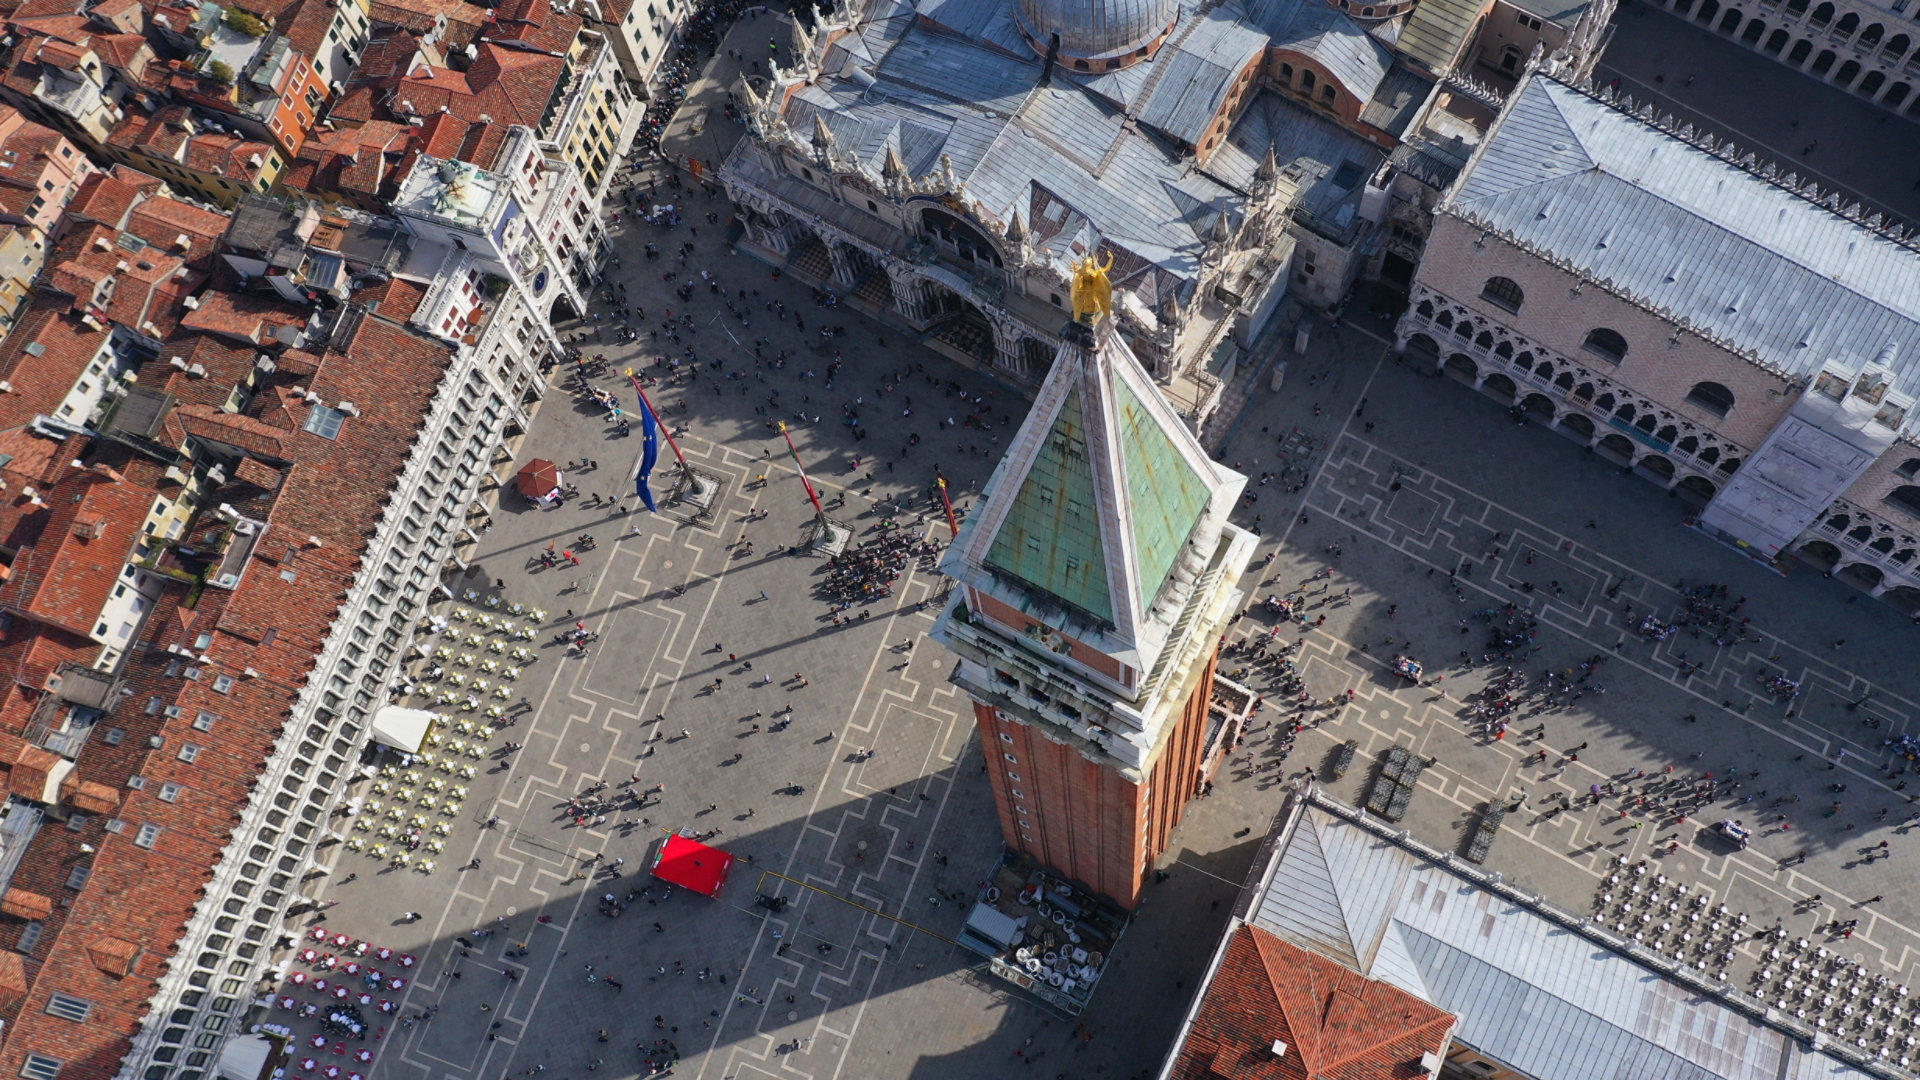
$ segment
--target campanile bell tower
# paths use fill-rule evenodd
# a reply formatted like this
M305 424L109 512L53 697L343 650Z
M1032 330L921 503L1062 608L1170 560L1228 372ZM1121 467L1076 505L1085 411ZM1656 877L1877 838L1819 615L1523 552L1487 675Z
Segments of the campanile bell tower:
M1243 598L1236 583L1251 561L1256 539L1227 519L1247 479L1211 461L1112 327L1106 270L1087 259L1076 269L1073 292L1074 319L1032 409L940 566L959 586L933 633L962 659L951 678L973 701L1006 844L1131 910L1137 904L1148 873L1200 784L1219 636Z

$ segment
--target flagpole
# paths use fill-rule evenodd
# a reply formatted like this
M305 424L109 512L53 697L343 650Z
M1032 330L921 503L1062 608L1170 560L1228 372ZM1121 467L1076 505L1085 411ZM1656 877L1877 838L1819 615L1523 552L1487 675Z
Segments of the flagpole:
M652 406L642 387L639 379L632 368L628 368L625 372L629 377L638 396L652 414L661 433L665 438L690 483L694 474L672 436L669 428L658 409Z
M937 476L937 483L940 491L951 532L957 538L958 528L952 504L948 494L947 485L943 476Z
M781 421L779 429L788 446L803 485L819 516L824 520L826 516L815 491L810 482L805 472L792 439L785 424Z

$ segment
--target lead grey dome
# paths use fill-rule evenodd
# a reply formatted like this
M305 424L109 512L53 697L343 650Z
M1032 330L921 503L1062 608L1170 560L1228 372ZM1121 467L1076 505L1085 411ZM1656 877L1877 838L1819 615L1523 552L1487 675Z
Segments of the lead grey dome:
M1018 24L1031 45L1042 55L1047 54L1052 35L1059 34L1059 61L1072 67L1074 60L1098 61L1091 70L1108 70L1145 57L1143 53L1168 33L1179 12L1179 0L1019 0L1016 10Z

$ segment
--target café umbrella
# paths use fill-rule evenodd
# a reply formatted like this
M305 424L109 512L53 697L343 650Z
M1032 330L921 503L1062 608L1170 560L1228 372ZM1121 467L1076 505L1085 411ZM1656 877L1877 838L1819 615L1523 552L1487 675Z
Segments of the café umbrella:
M515 479L520 493L530 499L545 498L561 485L562 474L558 466L552 461L540 457L527 462L518 472Z

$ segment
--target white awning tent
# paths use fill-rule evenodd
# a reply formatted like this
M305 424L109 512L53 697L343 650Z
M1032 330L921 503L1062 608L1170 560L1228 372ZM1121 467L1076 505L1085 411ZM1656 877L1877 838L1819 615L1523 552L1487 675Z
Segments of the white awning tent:
M418 753L423 746L431 724L438 717L430 711L396 706L385 706L374 715L372 736L375 741L408 753Z
M234 1038L222 1049L217 1066L217 1075L223 1080L260 1080L267 1075L268 1066L276 1050L275 1042L257 1033Z

